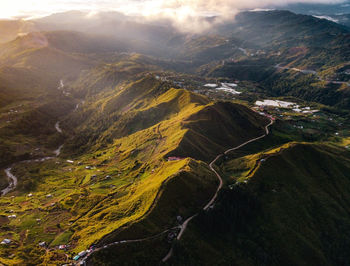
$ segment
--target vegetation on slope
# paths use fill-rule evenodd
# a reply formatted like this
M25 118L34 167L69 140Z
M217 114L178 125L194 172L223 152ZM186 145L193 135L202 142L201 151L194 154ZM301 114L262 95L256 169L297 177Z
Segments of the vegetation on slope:
M225 190L222 194L216 208L207 214L198 217L183 241L178 244L176 255L172 263L180 265L184 263L189 263L195 265L242 264L255 265L267 264L272 265L346 265L350 258L347 249L350 238L349 198L350 178L350 159L349 152L342 148L332 145L310 144L297 144L288 146L281 152L265 160L250 178L247 185L241 184Z
M169 89L169 84L150 75L129 83L125 81L113 88L108 87L96 94L86 98L85 103L61 124L71 138L66 143L62 154L68 159L73 159L73 164L58 158L44 162L21 163L13 167L14 174L19 177L17 190L0 199L0 204L5 207L1 215L7 215L11 209L19 217L5 224L10 230L2 230L0 234L16 240L11 246L2 250L3 256L15 248L19 250L14 259L21 262L29 260L20 250L29 249L37 261L52 262L58 263L63 261L62 251L55 249L56 245L70 243L69 252L78 252L106 236L110 239L119 239L123 236L134 237L157 233L173 225L177 215L186 217L200 209L212 195L216 187L216 178L205 163L188 158L207 160L214 158L216 154L252 136L259 135L267 120L245 107L229 103L212 103L207 98L182 89ZM186 149L183 139L189 140L188 131L200 133L205 141L197 143ZM37 245L38 241L46 241L53 250L45 255ZM178 157L175 161L168 161L167 157L172 153ZM223 130L216 132L211 126L216 127L220 124ZM24 239L20 237L23 231L30 230ZM11 195L16 195L16 202L11 202ZM196 145L207 151L198 152ZM30 223L29 227L21 221ZM28 192L34 195L28 198Z
M11 171L19 177L17 190L0 199L0 237L13 239L11 245L0 247L0 262L6 264L23 264L29 261L35 264L65 263L68 257L94 244L103 245L112 241L153 235L178 224L177 215L186 218L201 209L217 188L216 178L205 162L209 162L218 154L249 139L262 135L267 119L243 106L229 102L212 102L207 98L183 89L175 89L165 73L159 76L149 73L167 67L189 72L198 67L206 75L222 78L213 82L245 79L259 83L252 86L265 96L290 95L339 107L349 107L347 85L327 82L328 78L346 78L349 38L347 29L329 22L285 12L242 13L234 26L225 25L214 34L173 36L162 28L158 39L148 38L158 32L157 27L134 25L136 29L152 29L140 38L148 41L141 50L162 57L157 59L137 54L115 54L114 44L118 44L117 51L125 49L124 43L106 38L96 47L96 36L66 31L32 33L1 45L0 94L0 165L8 167L13 161L48 156L66 139L61 157L45 161L15 163ZM273 136L249 145L244 149L224 158L222 172L232 190L226 188L216 209L201 215L186 242L178 247L176 260L180 264L214 264L218 263L257 264L298 264L301 260L311 264L341 263L348 259L342 244L337 250L327 247L327 242L348 243L346 207L335 195L337 189L345 195L347 187L348 157L344 150L329 146L284 144L292 140L309 140L324 139L328 134L319 133L314 137L311 127L303 132L279 121ZM164 235L144 245L131 257L126 250L136 250L132 245L104 250L92 258L91 262L104 264L111 258L116 258L115 249L124 252L122 259L131 263L157 263L169 245ZM277 62L283 66L318 69L320 77L291 69L277 70ZM278 231L282 232L293 247L288 249L282 245ZM139 51L140 43L130 41L126 50ZM175 73L176 87L187 86L183 78ZM60 119L64 134L55 133L54 125ZM330 178L342 178L343 186L338 188ZM329 223L332 232L318 237L317 233L324 232ZM331 129L336 130L344 120L337 119ZM56 249L59 244L70 244L66 251ZM250 155L272 145L276 149ZM346 237L340 236L338 225L343 226ZM38 246L42 240L48 244L47 250ZM0 188L5 185L3 173L0 177ZM317 169L315 158L325 164ZM321 178L328 187L323 186L314 176ZM308 165L299 158L311 158ZM151 254L153 245L160 249ZM299 222L298 217L306 217L304 222ZM326 221L318 224L315 217ZM204 77L197 82L203 86ZM289 230L297 225L298 230Z

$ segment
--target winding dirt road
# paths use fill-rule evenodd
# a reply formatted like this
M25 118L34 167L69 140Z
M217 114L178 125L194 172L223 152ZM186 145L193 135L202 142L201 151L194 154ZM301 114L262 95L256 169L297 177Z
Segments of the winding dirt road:
M12 168L10 167L5 170L5 172L7 177L9 181L9 185L4 189L1 192L1 196L3 196L5 195L14 189L17 185L17 177L12 174L11 171Z
M265 126L265 134L262 135L258 137L245 142L237 146L226 151L222 154L219 154L209 165L210 169L214 172L217 177L219 181L219 185L214 195L208 203L202 210L206 211L210 208L214 208L214 203L223 185L223 180L221 176L219 174L214 168L215 163L222 157L235 150L239 149L248 144L254 142L263 138L269 134L269 127L273 124L274 120L270 120L269 124ZM190 217L186 220L184 222L180 227L180 231L177 237L177 240L180 240L188 225L191 220L196 217L199 213L197 213ZM173 248L171 248L167 255L162 259L162 262L166 262L172 256L173 252Z
M60 122L58 122L60 121L56 122L55 127L56 131L61 134L62 134L62 129L60 127Z
M162 235L171 231L172 230L180 228L180 226L175 226L175 227L165 230L162 232L152 236L140 239L130 240L124 240L113 242L111 243L95 249L89 252L85 257L80 259L76 264L76 265L80 264L81 265L85 265L87 259L94 253L99 251L110 247L113 246L121 244L134 243L141 242L154 239Z

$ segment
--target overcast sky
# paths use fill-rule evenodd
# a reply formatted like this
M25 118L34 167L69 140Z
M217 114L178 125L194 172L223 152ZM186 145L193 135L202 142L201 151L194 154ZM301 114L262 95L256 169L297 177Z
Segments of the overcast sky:
M329 4L347 2L346 0L269 0L70 0L38 0L34 1L26 0L0 0L0 18L12 18L18 16L26 17L47 15L53 13L71 10L86 10L90 11L109 10L116 10L131 14L138 14L148 16L156 15L160 13L163 15L186 17L200 14L215 13L222 13L227 14L242 9L265 8L272 5L284 5L290 3L325 3Z

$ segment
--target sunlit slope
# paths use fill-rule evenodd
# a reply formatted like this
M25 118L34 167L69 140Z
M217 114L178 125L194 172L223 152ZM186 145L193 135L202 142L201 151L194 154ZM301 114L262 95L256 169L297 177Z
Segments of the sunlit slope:
M259 265L263 264L274 265L346 265L349 260L348 245L350 237L350 156L349 151L335 146L312 144L296 144L285 145L283 151L275 149L250 178L247 185L241 184L226 190L220 199L220 204L213 210L209 216L202 216L196 223L196 230L193 226L192 235L185 236L185 244L178 250L176 261L180 264L185 262L189 263L210 265L214 263ZM231 165L231 174L234 178L237 175ZM207 236L203 239L204 230Z
M161 194L161 188L170 177L174 176L181 170L185 170L190 171L187 160L183 160L178 162L174 162L164 163L160 169L155 173L147 178L141 178L135 181L123 192L119 196L117 192L115 195L111 194L107 197L92 193L83 206L75 204L72 206L72 210L82 207L88 211L77 221L73 227L74 231L73 237L77 242L78 250L83 248L88 245L99 240L105 235L122 226L131 223L135 223L145 215L156 201ZM94 205L90 210L84 206L86 204L90 205L93 201Z
M171 154L175 155L180 154L184 156L193 156L205 161L210 161L214 155L222 152L231 147L237 146L247 140L264 134L263 126L267 124L268 120L253 112L244 106L227 102L220 102L208 105L200 111L190 116L183 121L183 126L186 130L185 135L178 147Z
M12 202L10 196L1 198L1 205L8 206L1 211L1 216L4 220L0 231L1 237L10 237L14 241L11 247L5 247L0 250L0 261L8 264L31 262L37 264L61 263L65 262L65 257L61 251L55 250L45 254L37 245L38 241L45 241L52 247L61 244L70 244L69 252L77 253L122 226L129 226L141 220L157 206L158 202L165 202L160 215L164 218L153 221L153 227L141 228L138 235L143 237L147 232L156 233L173 225L176 215L187 215L193 211L197 211L208 198L215 189L215 179L205 165L188 159L175 162L159 162L159 165L152 165L141 173L137 166L125 166L115 162L111 165L92 165L97 160L89 160L90 165L94 166L94 170L88 171L81 167L60 162L62 168L58 169L54 162L26 164L16 168L16 173L22 177L17 192L11 193L16 196L16 201ZM5 217L10 208L19 218L12 221ZM29 188L34 195L28 200L28 181L32 183ZM188 191L188 197L176 192L180 187L183 192ZM168 182L176 187L175 191L167 189ZM13 252L17 255L8 259L8 251ZM112 178L104 179L107 172ZM92 173L97 173L97 178L92 178ZM23 232L27 232L26 237L21 237ZM183 182L183 177L187 177L187 182ZM197 187L202 187L201 191L197 191ZM54 196L48 198L48 193ZM198 199L193 201L192 196ZM133 237L131 233L127 236Z
M118 169L128 169L128 176L134 180L147 176L152 185L157 183L152 174L159 167L163 173L165 165L163 165L164 158L172 154L178 157L191 157L197 159L213 159L217 152L223 151L231 146L248 139L252 136L257 136L263 132L262 128L267 121L244 107L227 103L213 104L203 97L184 90L172 89L165 89L162 83L152 77L146 77L133 83L111 96L96 102L95 106L85 105L87 109L93 108L99 110L81 122L81 129L74 138L66 151L73 150L84 143L87 150L94 151L105 147L113 156L106 160L107 155L96 159L103 162L104 166L114 168L117 164ZM211 126L215 127L222 123L229 123L227 127L221 126L226 129L212 135L207 132L200 132L207 141L202 143L199 141L188 147L182 143L190 140L187 135L191 125L196 125L194 119L200 121L205 118L207 122L199 122L197 131ZM199 168L190 170L195 173L199 173L204 170L203 165ZM96 137L84 135L93 128ZM138 189L144 188L147 184L142 182L137 184ZM83 115L90 112L84 109L78 115ZM240 130L233 128L236 122ZM203 148L191 150L197 145ZM123 223L114 225L113 228L117 228ZM136 217L127 220L135 222ZM186 120L193 121L187 126ZM205 152L197 152L205 148ZM139 199L142 203L146 200ZM139 217L143 216L138 211ZM229 131L229 137L225 136ZM167 212L166 208L162 211Z
M130 84L117 86L114 91L103 93L97 101L95 96L90 98L92 103L87 102L81 111L73 115L67 122L73 121L78 129L76 136L71 143L72 147L77 147L89 149L107 145L123 137L135 135L134 143L141 139L143 144L146 135L143 130L150 131L156 134L164 147L161 151L163 155L183 157L190 157L203 160L208 160L218 153L223 151L250 138L263 134L263 128L268 121L264 118L243 106L224 102L212 103L204 97L185 90L169 88L168 83L158 80L151 76L147 76ZM80 121L80 125L76 125L76 121ZM161 149L158 143L157 149Z
M7 207L0 214L6 216L10 209L15 212L20 220L9 221L10 233L3 228L0 234L15 239L20 250L28 248L34 253L38 252L37 241L46 241L50 246L71 243L70 251L76 253L103 239L139 237L159 232L175 225L177 214L186 217L200 210L212 196L217 186L217 179L206 163L197 160L211 161L217 154L237 144L262 134L263 128L267 123L266 119L245 107L225 102L213 103L203 96L181 89L172 89L166 81L161 81L149 73L133 81L123 80L114 87L108 85L98 91L88 93L79 107L65 120L61 121L61 127L68 138L62 152L62 156L65 160L59 159L43 162L21 164L14 166L13 172L20 177L17 190L0 199L0 203ZM39 252L35 257L36 262L63 262L64 258L58 250L46 255ZM24 241L19 236L27 229L31 229ZM19 252L22 257L15 256L23 262L30 259ZM190 132L203 136L197 140L192 138ZM178 157L175 161L167 161L170 155ZM11 195L16 195L16 203L11 203ZM34 196L28 199L27 194L31 192ZM41 223L36 223L34 219L40 219ZM72 94L76 87L71 87ZM73 163L65 161L73 159Z

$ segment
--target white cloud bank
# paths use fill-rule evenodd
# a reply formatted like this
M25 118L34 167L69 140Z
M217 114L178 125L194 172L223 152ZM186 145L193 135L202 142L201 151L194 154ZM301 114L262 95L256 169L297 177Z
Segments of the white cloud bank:
M245 0L38 0L34 1L26 0L0 0L0 18L8 18L22 16L26 17L47 15L53 13L71 10L85 10L94 12L105 10L111 10L120 11L127 14L140 15L150 18L170 18L178 25L186 25L192 28L203 28L205 23L201 18L210 15L219 15L223 18L232 18L239 10L256 9L263 9L272 6L282 6L294 3L336 4L349 2L345 0Z
M220 15L220 20L225 19L231 19L239 12L243 10L250 10L254 11L265 10L272 6L282 7L291 4L299 3L320 4L339 4L349 2L345 0L144 0L142 1L133 1L134 4L138 5L137 11L136 13L140 13L146 17L154 18L155 17L160 18L158 17L170 18L180 29L187 30L200 30L210 26L210 25L207 21L202 19L203 16L214 15ZM121 7L120 10L125 13L133 13L133 8L125 8Z
M331 4L346 3L346 0L33 0L0 0L0 15L6 17L10 17L22 15L32 15L49 14L55 12L60 12L74 9L87 10L104 10L108 9L119 10L129 13L139 13L147 15L154 14L162 12L169 13L191 14L192 15L205 12L221 13L222 11L225 14L231 10L263 8L273 5L279 5L281 6L293 3L308 3Z

